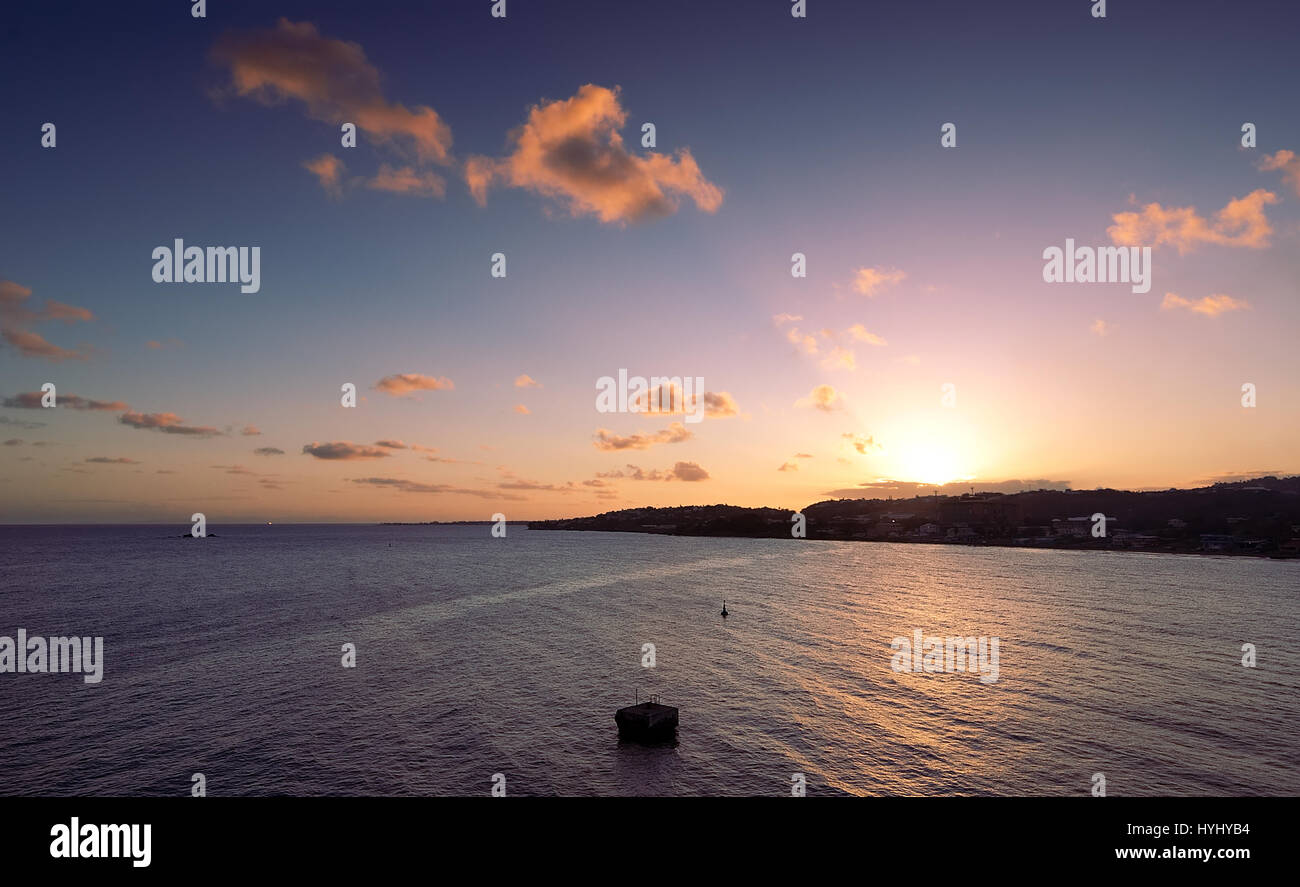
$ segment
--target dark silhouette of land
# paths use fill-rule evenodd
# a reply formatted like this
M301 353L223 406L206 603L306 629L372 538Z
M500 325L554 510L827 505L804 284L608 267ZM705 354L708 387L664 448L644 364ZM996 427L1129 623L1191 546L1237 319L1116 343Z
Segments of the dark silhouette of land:
M1010 494L992 493L920 496L903 499L842 499L821 501L803 508L808 539L849 540L1248 555L1282 558L1300 557L1300 477L1268 477L1192 489L1155 491L1089 490L1040 490ZM721 505L626 509L589 517L528 522L529 529L656 533L672 535L791 538L793 512L771 508L748 508ZM1096 535L1097 515L1105 515L1105 535Z

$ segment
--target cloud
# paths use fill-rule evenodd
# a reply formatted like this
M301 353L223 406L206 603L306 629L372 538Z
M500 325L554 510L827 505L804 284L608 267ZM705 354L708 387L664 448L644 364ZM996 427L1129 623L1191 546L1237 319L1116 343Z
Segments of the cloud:
M514 501L526 501L528 497L488 490L480 490L456 487L445 484L430 484L395 478L377 477L351 479L352 483L363 484L394 489L402 492L421 493L467 495L487 499Z
M881 445L875 442L873 436L862 435L851 433L845 433L840 436L849 441L850 445L860 454L866 455L871 450L878 450L883 449Z
M803 317L800 315L796 315L785 313L781 313L779 314L773 315L773 322L775 326L780 327L786 323L802 321Z
M387 449L408 449L408 446L400 440L381 440L375 442L375 446Z
M85 463L110 464L127 464L132 465L141 464L139 461L125 457L119 457L115 458L99 456L85 459Z
M709 478L709 473L697 463L680 461L676 462L672 470L672 477L678 480L690 482L702 481Z
M811 335L804 334L796 327L792 327L785 333L788 341L805 352L814 355L818 353L819 347L815 337Z
M1170 309L1185 308L1193 312L1212 317L1232 311L1249 309L1249 304L1244 300L1237 299L1225 294L1213 294L1194 301L1183 298L1172 292L1167 292L1162 302L1161 309Z
M241 465L212 465L211 468L223 471L228 474L236 475L257 476L255 472L249 470Z
M542 384L533 379L528 374L520 374L514 381L514 387L521 388L543 388Z
M530 410L523 404L516 404L513 408L514 412L519 414L526 415L530 414Z
M341 197L342 193L342 176L345 166L342 160L333 155L323 154L315 158L304 162L303 166L317 177L321 186L327 193L336 198Z
M725 391L719 392L706 392L704 393L705 415L710 418L726 418L739 414L739 407L731 394Z
M574 218L592 214L605 223L623 224L674 214L679 207L679 195L689 198L704 212L716 212L723 200L723 190L705 179L689 149L681 149L673 156L652 152L633 154L628 151L619 132L628 118L619 101L619 90L586 83L572 98L533 105L525 122L508 135L509 155L500 159L477 156L466 161L465 176L474 199L485 206L488 189L495 184L523 188L559 202Z
M285 455L285 451L275 447L262 447L254 450L253 452L258 455L266 456Z
M74 360L86 360L90 355L89 346L82 346L75 350L71 350L52 344L38 333L9 327L0 328L0 335L25 357L42 357L53 361Z
M1265 155L1259 164L1259 169L1266 171L1282 171L1284 183L1290 185L1300 197L1300 158L1291 150L1280 150L1272 155Z
M373 387L378 390L393 396L401 396L424 390L454 390L454 383L450 379L443 377L433 377L420 374L396 374L387 376L379 380Z
M780 472L784 472L799 471L799 466L796 462L790 461L786 461L776 470Z
M1264 207L1279 200L1274 193L1258 188L1245 197L1232 199L1209 220L1199 215L1194 207L1163 208L1159 203L1146 204L1140 213L1126 212L1113 215L1114 224L1106 230L1113 243L1122 246L1174 246L1181 255L1191 251L1201 244L1209 244L1257 249L1267 247L1273 230L1265 215Z
M303 447L301 452L322 460L345 461L382 458L391 455L388 451L380 447L371 447L344 441L322 443L314 442Z
M108 411L117 412L130 409L126 403L118 401L107 402L88 399L72 394L58 394L56 398L57 407L85 411ZM41 409L42 392L26 392L4 399L0 404L8 408Z
M511 475L511 479L502 482L497 485L499 489L527 491L543 491L567 493L574 492L576 488L574 483L570 481L562 485L550 484L520 478L516 478Z
M630 399L630 406L638 411L672 415L684 415L688 413L696 413L699 395L693 393L688 403L682 386L672 380L640 393ZM705 391L702 396L704 407L703 415L708 418L727 418L739 414L739 408L733 396L728 392L713 392Z
M887 342L879 336L868 331L861 323L850 326L846 333L855 340L860 341L875 346L886 346Z
M397 168L382 163L379 173L367 181L366 186L371 189L412 196L445 197L446 180L433 172L419 171L409 166Z
M27 306L32 290L9 280L0 280L0 336L18 351L21 356L43 358L53 361L84 360L91 356L92 348L83 344L73 351L54 344L28 327L34 324L51 321L68 323L93 321L94 316L89 310L47 299L39 312Z
M144 414L129 410L118 417L119 423L143 430L153 430L168 434L201 437L221 436L222 432L215 428L207 426L185 426L181 418L172 412Z
M831 352L821 363L822 367L829 370L838 369L854 370L856 367L856 359L853 351L840 347L834 347Z
M20 446L25 442L21 439L8 439L3 442L3 446Z
M0 416L0 424L7 425L26 430L34 430L45 426L46 423L38 422L29 422L18 420L13 420L6 416ZM12 406L7 401L3 406Z
M978 492L998 492L1008 494L1020 492L1042 490L1071 490L1070 481L1039 479L1022 480L1016 479L992 482L980 482L962 481L941 485L933 485L915 482L884 479L879 481L864 482L854 487L825 491L822 495L833 498L877 498L885 497L897 499L921 495L931 495L937 492L953 495L968 493L972 487Z
M679 443L690 439L694 436L681 422L672 422L668 428L651 435L639 433L628 436L619 436L606 429L597 429L594 445L597 449L604 451L615 451L629 449L646 449L657 444L666 444Z
M263 433L258 428L252 425L246 425L241 432L241 436L259 436Z
M384 99L380 73L368 60L360 44L321 36L315 24L279 19L275 28L227 33L220 38L212 50L212 58L229 69L233 93L271 106L293 100L302 102L310 118L337 125L352 121L376 143L413 153L420 161L451 165L451 129L432 107L420 105L412 110Z
M1090 328L1091 331L1099 336L1104 337L1110 332L1110 326L1104 319L1095 319Z
M628 463L626 471L618 470L596 474L598 478L620 478L638 481L669 481L678 480L692 482L707 480L711 476L698 463L679 461L670 469L658 469L646 470ZM594 486L596 482L583 482Z
M863 267L856 270L852 286L855 291L870 298L875 296L881 289L897 284L906 278L906 273L897 269L888 269L873 267Z
M807 397L802 398L795 403L795 407L809 407L828 412L843 409L843 396L830 385L823 384L813 388Z

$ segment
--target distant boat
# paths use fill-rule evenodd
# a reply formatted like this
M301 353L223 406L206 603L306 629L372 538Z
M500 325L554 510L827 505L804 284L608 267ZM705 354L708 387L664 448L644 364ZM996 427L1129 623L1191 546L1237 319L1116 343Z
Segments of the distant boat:
M725 603L724 599L721 615L724 618L728 616L728 612Z

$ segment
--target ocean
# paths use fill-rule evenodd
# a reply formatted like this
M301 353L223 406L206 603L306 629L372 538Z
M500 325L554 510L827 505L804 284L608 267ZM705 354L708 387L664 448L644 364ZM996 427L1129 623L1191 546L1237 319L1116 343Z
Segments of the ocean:
M186 796L201 772L208 796L341 795L487 796L503 778L507 795L789 796L801 777L808 795L1090 795L1100 773L1109 796L1300 795L1299 563L1254 559L1024 549L536 531L510 526L506 539L491 538L489 526L211 525L209 539L179 539L189 525L86 527L0 527L0 636L102 636L103 679L90 685L78 674L0 673L0 794L32 796ZM977 673L897 671L892 641L922 635L998 638L997 680ZM619 742L613 712L651 694L681 710L676 743L647 747ZM1254 644L1257 666L1243 667L1243 644ZM345 644L355 645L355 668L343 667Z

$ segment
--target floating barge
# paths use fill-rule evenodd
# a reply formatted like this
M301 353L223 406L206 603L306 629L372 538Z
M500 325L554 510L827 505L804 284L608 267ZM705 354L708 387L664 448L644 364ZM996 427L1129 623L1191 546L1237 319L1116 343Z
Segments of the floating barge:
M657 697L652 696L650 701L619 709L614 717L619 729L619 737L639 741L657 741L671 738L675 734L678 724L678 708L671 706L660 704Z

